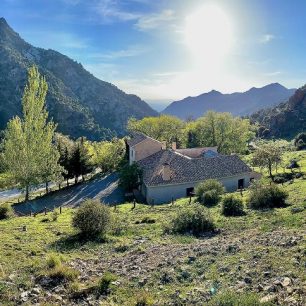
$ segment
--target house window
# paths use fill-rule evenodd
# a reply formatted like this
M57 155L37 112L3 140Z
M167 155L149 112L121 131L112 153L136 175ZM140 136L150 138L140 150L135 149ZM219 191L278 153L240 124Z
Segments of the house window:
M244 187L244 179L239 179L238 182L238 189L243 189Z
M195 195L194 194L194 187L189 187L191 188L187 188L186 191L186 195L187 197Z

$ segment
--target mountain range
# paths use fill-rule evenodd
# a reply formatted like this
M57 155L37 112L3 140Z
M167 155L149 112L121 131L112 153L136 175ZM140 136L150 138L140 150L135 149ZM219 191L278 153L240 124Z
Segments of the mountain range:
M236 116L244 116L249 115L263 108L273 106L285 101L294 94L295 89L288 89L277 83L273 83L260 88L254 87L245 92L237 92L229 94L223 94L219 91L213 90L195 97L188 97L182 100L173 102L161 112L165 114L176 116L182 119L196 118L200 117L209 110L220 112L229 112Z
M37 66L41 74L45 76L49 87L46 102L49 114L58 125L58 131L76 138L82 136L93 140L109 138L116 135L124 135L127 121L131 117L138 119L148 116L154 116L159 115L148 104L135 95L127 94L112 84L98 79L84 69L81 64L58 52L35 47L23 40L8 24L4 18L0 18L0 130L4 129L9 119L16 115L21 115L21 99L27 76L27 69L33 65Z

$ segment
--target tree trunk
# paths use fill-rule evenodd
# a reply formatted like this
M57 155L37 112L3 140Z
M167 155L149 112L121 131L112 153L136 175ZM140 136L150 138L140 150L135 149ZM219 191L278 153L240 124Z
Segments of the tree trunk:
M69 178L66 179L67 183L67 188L69 185Z
M48 182L46 182L45 185L46 194L48 194L49 190L48 186Z
M272 181L274 182L274 177L272 173L272 167L270 164L268 168L269 168L269 175Z
M29 199L29 187L27 184L25 191L25 201L28 201Z
M75 184L79 183L78 182L78 176L75 176Z

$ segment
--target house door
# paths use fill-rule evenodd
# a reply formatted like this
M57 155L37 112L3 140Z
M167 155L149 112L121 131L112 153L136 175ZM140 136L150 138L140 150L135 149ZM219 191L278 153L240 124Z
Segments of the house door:
M238 189L243 189L244 187L244 179L239 179L238 182Z
M194 194L194 188L192 187L188 188L186 190L186 195L187 197L195 195Z

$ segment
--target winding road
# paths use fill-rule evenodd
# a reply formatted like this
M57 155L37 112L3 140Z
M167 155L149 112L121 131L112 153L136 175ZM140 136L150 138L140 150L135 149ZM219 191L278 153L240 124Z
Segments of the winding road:
M14 205L14 208L17 213L26 214L42 211L45 207L48 209L52 209L55 207L63 206L76 207L83 201L88 198L98 199L102 204L102 202L110 205L124 203L124 193L122 189L118 187L118 173L113 173L102 177L98 177L83 183L78 184L49 194L49 195L26 202Z

